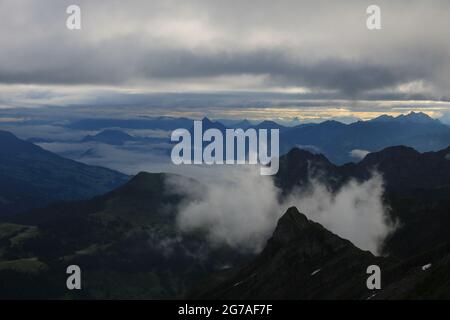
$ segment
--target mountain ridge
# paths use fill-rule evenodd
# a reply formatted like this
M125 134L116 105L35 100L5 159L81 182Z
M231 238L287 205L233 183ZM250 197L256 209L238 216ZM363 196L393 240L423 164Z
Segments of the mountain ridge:
M295 208L291 206L279 220L277 226L263 251L248 264L240 268L233 274L217 282L213 280L204 288L194 288L191 298L236 299L361 299L370 295L370 291L365 285L366 267L371 264L388 265L388 259L375 257L369 252L358 249L349 241L341 238L309 219Z
M128 180L128 176L110 169L95 166L91 166L67 159L43 149L36 145L18 138L10 132L0 131L0 209L1 215L12 214L39 206L44 206L54 201L86 199L98 194L104 193L117 187Z
M224 265L232 265L236 262L245 260L245 256L225 246L210 246L201 232L179 233L176 222L176 209L183 197L170 192L166 185L166 179L174 176L170 174L141 172L123 185L112 191L88 200L56 203L44 208L35 209L0 220L0 269L0 297L43 298L61 298L118 299L116 298L154 299L181 298L192 284L210 272L217 271ZM65 269L69 263L82 266L84 275L82 292L69 292L60 284L65 282ZM35 262L27 267L32 275L23 272L24 258L33 257ZM178 177L193 187L197 187L195 179ZM13 244L9 239L18 236L21 240L19 244ZM44 282L46 290L41 292L35 287ZM1 236L6 233L6 241Z

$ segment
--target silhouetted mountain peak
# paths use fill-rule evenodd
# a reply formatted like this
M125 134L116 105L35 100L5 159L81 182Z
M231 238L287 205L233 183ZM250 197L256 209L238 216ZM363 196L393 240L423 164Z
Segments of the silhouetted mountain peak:
M86 165L57 155L29 142L20 139L8 132L0 131L0 165L2 169L0 173L0 197L7 200L0 203L0 215L15 213L47 204L53 201L85 199L111 190L128 180L128 176L109 169Z
M83 142L96 141L110 144L114 144L119 145L124 143L128 141L132 141L136 139L136 138L120 130L112 129L106 129L94 135L89 135L85 137L82 141Z
M205 117L201 120L202 124L202 129L205 130L212 128L216 128L220 130L225 130L226 128L223 124L217 121L214 121L206 117Z
M316 169L327 169L335 166L322 154L316 154L304 149L297 148L293 148L285 155L280 158L280 171L284 172L288 174L293 173L300 170L308 170L308 171Z
M110 129L106 129L95 135L97 137L106 137L123 138L127 138L132 139L133 137L126 133L120 130Z
M10 154L8 155L27 152L45 152L44 150L30 142L26 141L20 139L10 132L6 131L0 130L0 154Z
M257 125L260 126L279 126L275 121L269 120L265 120L261 122Z
M323 161L329 163L329 160L322 154L317 154L301 148L296 147L292 149L286 154L286 158L288 158L294 161L301 161L310 160Z
M402 146L392 146L394 147L389 147L377 152L369 153L359 164L369 164L376 163L378 164L382 162L387 160L391 161L400 162L400 164L402 160L415 158L421 155L418 151L410 147Z
M413 111L406 115L401 115L395 118L398 121L410 122L419 123L434 123L437 121L426 114L422 112L417 112L417 113Z
M250 121L246 119L243 120L233 125L232 127L235 128L247 129L248 128L252 125Z
M335 120L327 120L318 124L320 126L338 127L344 127L347 125L345 124Z
M311 248L315 247L314 251L321 250L335 250L344 246L348 246L355 247L347 240L345 240L334 234L319 224L310 220L295 207L290 207L279 220L276 228L270 241L271 244L267 247L279 246L283 246L290 243L295 242L299 250L302 248L310 253Z
M379 116L368 121L373 122L384 122L393 121L395 118L392 116L384 114L384 115Z
M376 259L371 253L357 248L350 241L343 239L326 229L321 225L310 220L295 208L291 206L279 220L276 228L263 251L250 263L238 269L227 279L215 286L208 288L199 294L200 298L211 297L222 299L246 299L251 298L258 299L307 299L313 297L331 298L335 293L326 291L329 284L333 283L333 287L343 296L350 298L356 298L364 295L366 290L365 282L358 279L364 277L367 265ZM349 281L354 283L348 285Z
M324 178L329 182L334 181L335 172L336 166L331 163L323 154L315 154L303 149L293 148L285 155L280 158L280 167L278 172L276 175L276 180L277 186L281 187L284 192L288 192L296 186L308 185L312 178L322 181Z
M287 128L283 126L274 121L270 120L265 120L253 127L256 129L265 129L269 130L274 129L278 129L283 130Z
M415 112L413 111L408 114L404 115L403 114L396 117L395 117L388 115L382 115L371 120L369 121L372 122L391 122L395 121L398 122L419 123L425 124L426 123L434 123L432 124L439 122L439 121L432 118L426 114L422 112Z
M207 117L204 117L200 120L204 123L211 123L209 124L215 123Z
M304 214L300 213L296 207L290 207L286 212L279 220L276 228L273 234L272 240L283 243L291 241L294 238L298 237L304 230L310 226L310 222Z

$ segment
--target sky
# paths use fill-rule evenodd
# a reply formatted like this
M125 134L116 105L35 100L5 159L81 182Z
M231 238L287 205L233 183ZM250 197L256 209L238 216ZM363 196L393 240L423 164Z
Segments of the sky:
M311 120L332 118L345 119L369 119L384 113L395 115L412 111L423 111L436 118L450 119L450 43L447 38L450 27L450 2L445 0L417 1L263 1L236 1L154 0L150 1L0 0L0 115L4 119L12 116L3 114L1 110L55 106L70 108L84 106L92 110L106 110L112 107L143 115L164 115L222 118L276 119L296 118ZM81 8L81 30L68 30L66 26L66 8L73 3ZM366 8L374 3L381 8L381 30L368 30Z

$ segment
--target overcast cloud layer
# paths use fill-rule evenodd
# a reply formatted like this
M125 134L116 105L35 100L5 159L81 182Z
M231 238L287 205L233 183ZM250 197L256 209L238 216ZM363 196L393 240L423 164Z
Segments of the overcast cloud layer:
M63 104L77 103L86 99L86 91L102 88L115 88L135 92L194 91L199 92L249 90L256 92L285 91L339 99L360 100L369 98L400 100L421 100L426 107L430 101L449 100L450 74L450 43L447 38L450 27L450 1L375 1L382 8L382 31L369 31L366 27L366 7L374 1L204 1L77 1L82 11L82 31L70 31L65 27L66 9L74 1L50 1L0 0L0 94L0 103L3 107L12 105L17 92L29 92L25 84L39 87L37 99L47 92L46 99ZM449 108L445 103L440 109Z

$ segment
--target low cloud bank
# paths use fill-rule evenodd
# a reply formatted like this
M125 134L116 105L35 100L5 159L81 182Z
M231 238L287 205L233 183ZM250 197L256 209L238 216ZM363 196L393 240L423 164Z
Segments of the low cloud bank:
M349 240L359 248L370 251L376 255L380 254L380 248L384 240L389 234L395 230L396 224L389 219L388 211L389 209L383 202L383 196L384 190L382 177L375 172L370 179L361 183L353 180L341 187L337 192L333 193L328 190L326 186L316 181L312 181L310 187L305 190L296 190L291 193L285 201L290 206L295 205L302 212L306 214L308 218L321 224L329 230L344 238Z
M355 149L350 152L350 156L359 160L361 160L367 156L370 152L370 151L358 149Z
M183 183L183 179L176 177L170 178L168 182L172 190L188 196L188 200L179 207L178 225L182 231L192 231L198 229L202 229L206 231L209 240L214 244L224 244L245 250L257 251L261 250L280 215L279 204L277 200L278 192L271 179L260 175L258 167L248 167L241 170L234 169L224 170L216 175L212 174L204 179L200 179L205 186L203 194L198 194Z
M388 218L388 208L384 205L382 196L384 191L382 177L376 173L368 180L362 183L351 181L333 193L324 185L313 179L307 188L297 189L280 201L280 190L275 186L272 178L259 175L258 167L236 166L218 170L204 169L209 173L197 177L205 187L200 191L192 189L178 177L171 177L167 182L169 189L176 193L185 195L187 199L180 205L177 220L180 230L186 232L200 229L205 231L210 242L214 245L226 244L240 250L257 252L261 250L272 233L278 220L288 207L294 205L311 220L318 222L331 231L355 244L359 248L378 254L383 241L396 227Z

